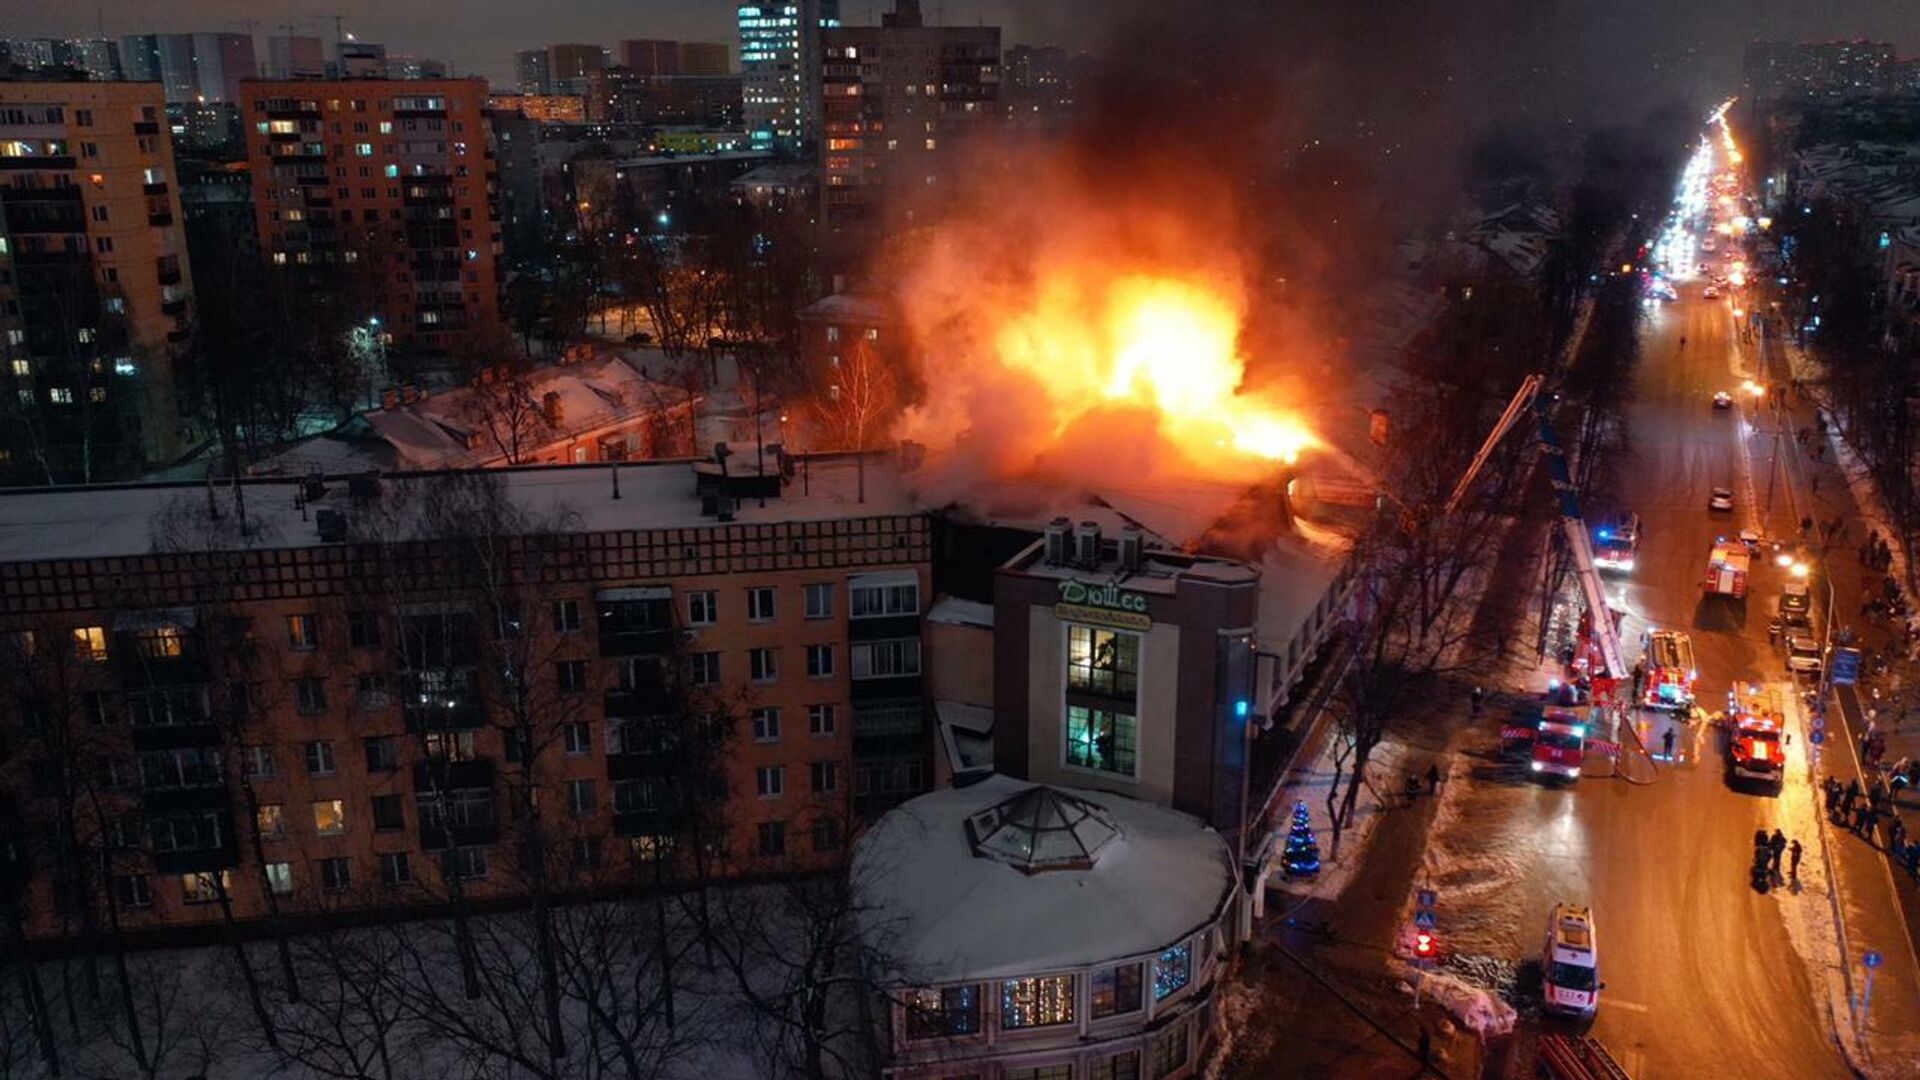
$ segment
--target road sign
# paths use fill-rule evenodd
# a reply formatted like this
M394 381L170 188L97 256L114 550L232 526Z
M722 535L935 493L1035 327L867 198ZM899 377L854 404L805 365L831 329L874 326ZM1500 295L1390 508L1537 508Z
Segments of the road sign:
M1816 745L1820 745L1824 743L1826 736L1824 729L1820 728L1816 728L1810 732L1809 737L1810 741Z
M1870 970L1881 966L1883 962L1883 957L1881 953L1875 950L1867 950L1863 956L1863 965Z
M1831 681L1834 685L1849 686L1856 684L1860 665L1861 656L1859 650L1851 648L1840 648L1835 650L1832 659L1832 676Z
M1422 889L1416 890L1416 902L1418 907L1425 908L1433 908L1437 902L1437 893L1434 889Z
M1430 908L1421 908L1416 910L1414 919L1416 927L1423 930L1434 930L1437 924L1436 913Z

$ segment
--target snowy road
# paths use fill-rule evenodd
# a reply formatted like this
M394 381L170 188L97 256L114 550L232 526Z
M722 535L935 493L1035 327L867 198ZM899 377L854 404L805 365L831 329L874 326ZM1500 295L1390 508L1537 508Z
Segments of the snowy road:
M1538 957L1547 912L1555 901L1590 903L1594 909L1605 992L1593 1029L1636 1078L1708 1075L1821 1077L1850 1075L1833 1038L1825 979L1816 981L1790 939L1787 918L1801 919L1800 934L1828 905L1816 891L1757 894L1747 882L1753 832L1778 826L1808 844L1808 861L1818 858L1802 766L1786 799L1735 791L1725 781L1720 733L1706 724L1679 724L1675 762L1650 786L1592 776L1567 789L1542 786L1493 757L1459 765L1473 773L1436 825L1428 865L1440 872L1442 930L1455 950L1522 960ZM1622 506L1642 515L1645 531L1635 572L1624 587L1630 644L1647 624L1691 633L1700 667L1699 701L1716 709L1735 679L1783 680L1782 664L1766 641L1767 615L1783 572L1756 559L1752 595L1744 612L1720 601L1702 603L1701 587L1710 541L1748 524L1792 528L1784 488L1775 492L1773 521L1760 522L1766 487L1765 439L1749 439L1761 455L1744 469L1740 457L1748 410L1713 411L1713 391L1738 388L1727 306L1699 299L1697 285L1683 290L1684 299L1653 310L1630 412L1630 448L1612 469ZM1709 514L1705 503L1713 486L1729 486L1740 496L1736 515ZM1656 749L1669 720L1647 712L1641 737ZM1797 912L1789 905L1819 905L1815 912Z

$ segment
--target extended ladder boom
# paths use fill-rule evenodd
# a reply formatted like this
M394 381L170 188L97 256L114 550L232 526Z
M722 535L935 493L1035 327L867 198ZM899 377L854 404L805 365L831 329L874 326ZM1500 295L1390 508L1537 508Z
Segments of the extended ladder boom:
M1588 528L1583 517L1565 453L1553 429L1548 404L1536 398L1541 452L1545 457L1558 502L1562 525L1589 613L1593 639L1597 644L1609 676L1622 679L1627 672L1616 627L1593 556Z

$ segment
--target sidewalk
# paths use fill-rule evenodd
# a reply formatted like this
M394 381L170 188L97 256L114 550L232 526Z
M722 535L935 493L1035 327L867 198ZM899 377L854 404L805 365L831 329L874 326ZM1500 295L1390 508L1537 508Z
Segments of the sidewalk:
M1829 823L1827 828L1848 942L1855 1024L1863 1032L1874 1075L1900 1076L1920 1075L1920 960L1912 943L1920 933L1920 889L1886 853L1884 834L1869 841ZM1826 568L1832 584L1832 627L1854 626L1858 645L1881 651L1899 634L1898 626L1863 619L1861 603L1876 591L1883 575L1861 565L1857 553L1869 529L1889 537L1888 520L1870 478L1846 445L1836 425L1830 424L1825 436L1813 440L1828 449L1818 461L1796 443L1787 452L1787 483L1798 512L1820 521L1837 516L1850 524L1844 536L1829 548ZM1829 737L1813 758L1820 773L1868 785L1875 774L1862 762L1858 745L1873 701L1869 684L1859 689L1839 688L1826 705ZM1878 726L1888 731L1887 763L1908 755L1920 756L1920 722L1901 723L1897 710L1881 711ZM1816 387L1818 371L1800 349L1785 338L1775 338L1776 350L1794 377ZM1863 955L1869 948L1882 954L1870 1006L1862 1013ZM1786 410L1794 427L1814 427L1818 398L1811 393L1808 400L1790 400ZM1896 809L1910 834L1920 827L1920 799ZM1893 574L1898 581L1906 578L1903 554L1895 544Z

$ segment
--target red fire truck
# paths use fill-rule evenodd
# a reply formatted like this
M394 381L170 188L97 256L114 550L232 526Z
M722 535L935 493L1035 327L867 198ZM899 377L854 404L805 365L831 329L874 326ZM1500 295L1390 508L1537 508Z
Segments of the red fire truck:
M1584 708L1556 707L1544 709L1533 740L1530 768L1535 773L1554 779L1577 779L1581 775L1585 752L1585 739L1588 728L1588 710Z
M1645 680L1642 701L1646 707L1684 712L1691 709L1695 702L1694 686L1698 675L1690 638L1685 632L1672 630L1651 630L1645 637L1643 662L1645 670Z
M1746 546L1736 538L1730 541L1725 537L1716 538L1710 552L1707 576L1702 588L1709 595L1718 594L1742 601L1746 595L1751 556Z
M1784 783L1783 713L1776 690L1754 683L1735 682L1729 694L1728 721L1729 781L1736 785L1747 782L1776 791L1780 790Z

